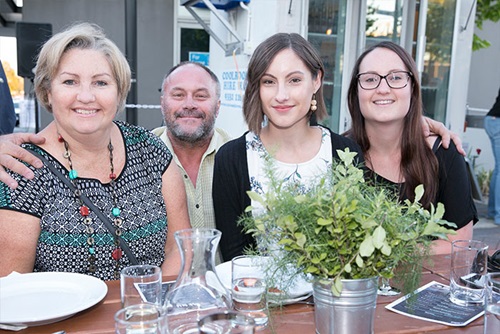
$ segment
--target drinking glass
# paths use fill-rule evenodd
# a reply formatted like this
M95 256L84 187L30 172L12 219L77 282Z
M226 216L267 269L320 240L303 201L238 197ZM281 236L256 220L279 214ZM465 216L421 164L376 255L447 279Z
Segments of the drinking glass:
M456 240L452 242L451 262L450 285L450 300L454 303L461 306L480 305L484 305L484 276L487 272L487 258L488 246L484 242L473 240Z
M393 296L398 295L400 294L400 290L391 286L390 284L390 280L388 278L382 277L381 278L381 282L377 292L378 295L387 296Z
M221 334L253 334L254 332L255 323L254 319L242 313L225 311L227 312L214 313L203 317L198 323L198 327L201 334L210 334L214 333Z
M490 273L485 276L485 287L486 291L485 302L484 329L484 334L496 334L500 333L500 272L493 272L495 273Z
M161 306L162 276L161 268L153 265L134 265L122 269L120 277L121 299L123 309L124 308L130 305L138 304L146 302L155 304Z
M162 314L161 310L156 304L144 303L129 306L121 309L115 314L115 328L116 334L162 334L167 333L167 317Z
M267 291L265 276L265 269L267 265L267 258L256 256L239 256L232 259L232 287L231 291L233 304L234 309L253 318L258 329L265 327L268 322Z

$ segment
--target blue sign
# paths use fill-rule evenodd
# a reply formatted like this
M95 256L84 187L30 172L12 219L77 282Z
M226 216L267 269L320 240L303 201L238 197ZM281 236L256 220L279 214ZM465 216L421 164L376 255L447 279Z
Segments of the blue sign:
M209 66L209 53L207 52L189 52L189 61L200 63L206 66Z
M216 9L225 10L229 10L239 6L240 1L241 2L245 4L249 4L250 0L210 0L210 1L214 6ZM199 1L193 5L196 7L203 8L207 8L205 4L201 1ZM187 0L181 0L181 5L183 5L189 1Z

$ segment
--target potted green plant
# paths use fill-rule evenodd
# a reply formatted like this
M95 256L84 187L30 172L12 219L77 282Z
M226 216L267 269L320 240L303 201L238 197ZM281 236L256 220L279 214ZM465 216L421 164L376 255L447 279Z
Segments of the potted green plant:
M338 151L340 160L333 163L331 168L308 186L305 194L302 188L280 182L270 158L265 170L269 180L268 190L263 196L253 192L248 193L251 199L261 204L264 210L254 210L250 206L246 211L253 214L245 215L239 222L247 233L253 234L262 253L262 248L275 250L266 253L278 267L294 268L300 272L314 277L313 290L316 306L316 326L319 333L330 332L332 328L318 329L318 314L324 307L317 303L335 304L335 298L341 298L343 294L353 294L349 287L354 281L354 291L368 291L372 299L361 303L360 307L369 310L372 325L376 299L377 281L379 276L391 278L397 273L404 292L413 291L419 284L422 262L429 252L431 240L444 237L452 231L446 227L454 225L443 220L444 206L440 203L426 211L419 202L424 192L422 185L416 188L414 201L400 201L394 192L387 188L364 180L364 171L355 164L356 152ZM350 332L371 332L372 330L350 328ZM346 314L336 316L344 322L350 322ZM323 313L320 321L331 324ZM359 322L359 316L354 323Z

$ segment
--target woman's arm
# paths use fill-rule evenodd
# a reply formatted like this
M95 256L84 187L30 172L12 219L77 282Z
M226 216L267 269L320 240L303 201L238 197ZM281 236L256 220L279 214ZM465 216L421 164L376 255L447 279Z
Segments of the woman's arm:
M183 181L178 166L172 161L162 177L162 191L164 200L166 205L168 226L167 238L165 246L165 259L161 267L163 275L178 275L181 265L180 252L175 241L174 233L179 230L191 228L188 213L186 201L186 195Z
M11 210L0 209L0 277L8 275L14 271L21 273L27 273L33 271L36 255L36 248L41 230L39 225L40 219L30 215Z
M451 234L447 235L448 239L444 240L442 239L433 241L431 248L433 254L451 254L451 243L455 240L471 240L473 236L473 221L470 221L467 225L459 229L456 234Z
M439 187L436 202L440 202L444 204L445 211L443 219L455 223L457 226L456 234L448 235L448 240L437 240L433 242L432 250L436 253L441 254L451 252L451 241L461 239L472 239L473 233L473 225L478 221L477 212L472 196L471 184L464 159L457 151L455 145L451 144L449 149L439 148L436 153L439 163Z

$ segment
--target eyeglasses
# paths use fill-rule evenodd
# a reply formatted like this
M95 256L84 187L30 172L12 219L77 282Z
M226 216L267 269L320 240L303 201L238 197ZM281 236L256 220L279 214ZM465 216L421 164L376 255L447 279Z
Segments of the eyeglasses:
M391 72L384 76L382 76L376 73L361 73L357 75L357 77L360 87L366 90L372 90L378 88L382 80L385 79L389 87L395 89L400 89L406 87L411 76L412 76L410 72L402 71L395 71Z

